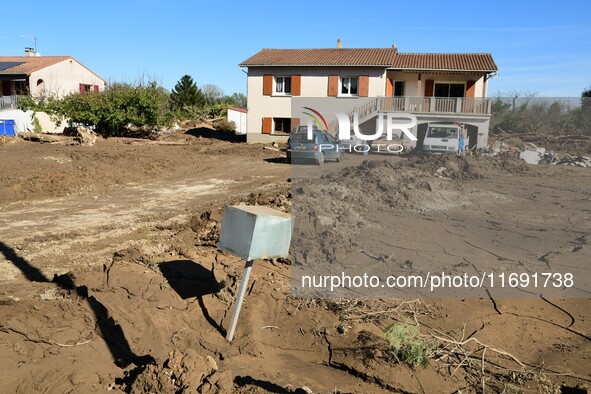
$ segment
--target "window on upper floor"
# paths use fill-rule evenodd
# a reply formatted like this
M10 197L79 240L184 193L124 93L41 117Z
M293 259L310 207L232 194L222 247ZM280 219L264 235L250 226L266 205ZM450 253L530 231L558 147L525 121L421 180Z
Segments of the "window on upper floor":
M275 85L274 94L281 95L291 95L292 90L291 87L292 77L290 76L276 76L275 79Z
M352 96L357 96L358 94L358 78L356 77L341 77L341 84L340 95L344 95L345 96L349 95Z
M465 85L462 83L435 83L434 92L434 96L436 97L453 98L464 97L465 93Z

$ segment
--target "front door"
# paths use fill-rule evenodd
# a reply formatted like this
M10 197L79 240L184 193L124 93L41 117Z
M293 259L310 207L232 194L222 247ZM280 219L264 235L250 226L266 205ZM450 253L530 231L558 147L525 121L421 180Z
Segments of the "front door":
M11 82L12 81L2 81L2 95L4 96L8 96L12 95Z

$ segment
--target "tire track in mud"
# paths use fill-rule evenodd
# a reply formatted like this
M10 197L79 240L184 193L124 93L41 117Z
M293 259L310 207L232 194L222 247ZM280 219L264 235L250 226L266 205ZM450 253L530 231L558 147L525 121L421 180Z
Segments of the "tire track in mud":
M235 174L217 170L206 179L194 177L170 183L160 181L140 186L135 185L116 190L100 199L92 196L80 197L69 197L15 204L0 211L0 240L12 245L30 260L34 261L41 269L49 269L48 275L63 271L62 265L70 267L85 261L95 261L103 255L110 255L117 248L125 247L128 238L138 238L134 234L165 220L183 220L188 218L193 207L221 200L230 196L245 195L267 189L284 181L287 174L284 167L269 167L264 165L258 170L253 168L246 177L235 179ZM19 275L12 265L0 259L0 281L16 279Z

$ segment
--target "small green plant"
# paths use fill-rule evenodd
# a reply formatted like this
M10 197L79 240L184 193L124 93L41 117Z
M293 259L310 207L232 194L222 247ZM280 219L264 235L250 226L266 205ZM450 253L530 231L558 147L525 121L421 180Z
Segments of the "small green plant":
M41 133L42 131L42 127L39 120L35 115L33 118L33 131L36 133Z
M419 328L411 319L406 319L388 327L382 334L383 338L387 340L390 346L387 353L401 363L404 363L412 367L419 366L426 367L429 362L429 355L431 352L431 345L421 334Z

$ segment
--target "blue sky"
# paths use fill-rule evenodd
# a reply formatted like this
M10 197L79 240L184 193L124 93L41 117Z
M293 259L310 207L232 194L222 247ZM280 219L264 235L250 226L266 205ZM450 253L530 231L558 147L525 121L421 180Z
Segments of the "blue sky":
M150 1L108 0L87 2L79 1L28 1L26 8L19 2L8 2L1 7L3 17L0 32L0 55L22 55L25 46L32 46L31 34L37 37L38 49L42 55L71 55L109 81L134 81L141 74L156 78L169 90L183 74L190 74L199 85L210 83L220 86L226 94L246 91L246 76L236 65L263 48L299 48L334 47L337 38L341 38L345 47L390 47L394 42L402 52L491 52L501 71L489 84L489 95L523 92L536 93L540 96L579 96L582 90L591 84L591 0L556 2L530 1L446 1L375 1L307 1L289 2L267 1Z

